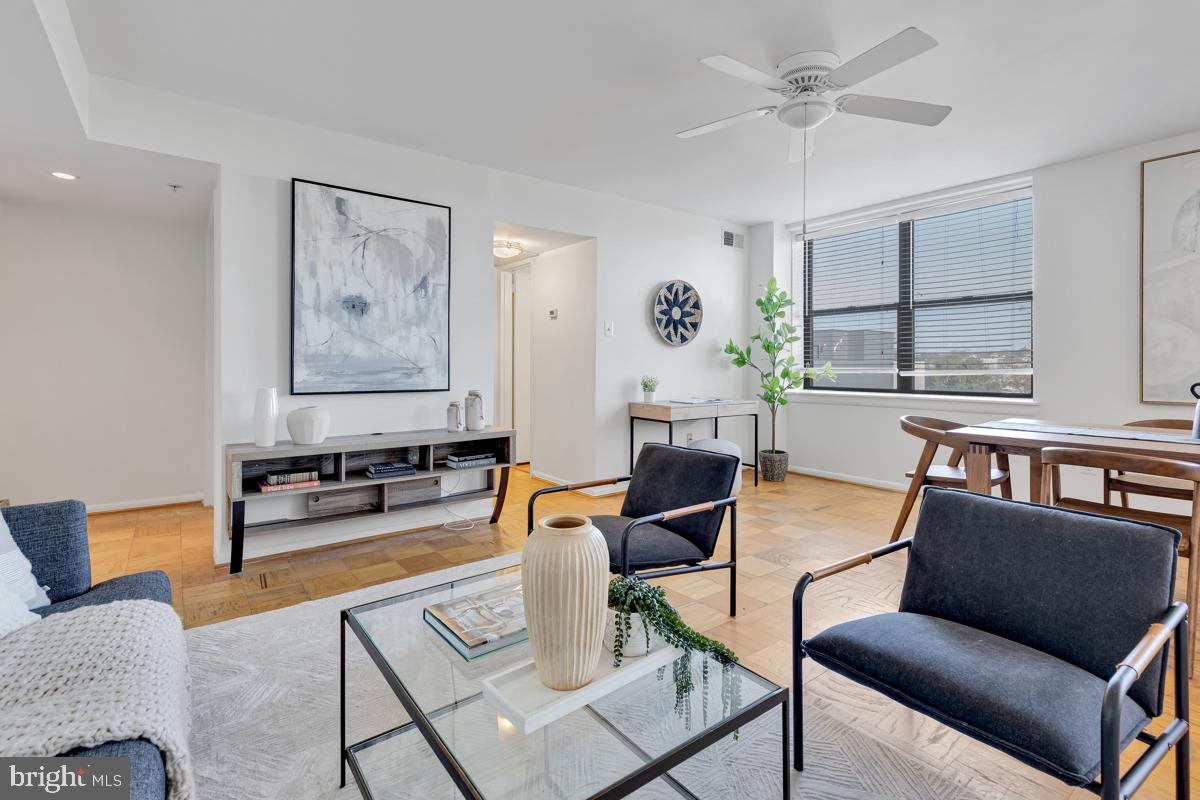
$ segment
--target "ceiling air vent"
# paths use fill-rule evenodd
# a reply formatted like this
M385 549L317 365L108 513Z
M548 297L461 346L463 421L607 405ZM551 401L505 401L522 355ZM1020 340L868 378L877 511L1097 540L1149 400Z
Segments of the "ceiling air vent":
M730 247L740 250L744 249L744 234L736 233L724 229L723 234L723 246Z

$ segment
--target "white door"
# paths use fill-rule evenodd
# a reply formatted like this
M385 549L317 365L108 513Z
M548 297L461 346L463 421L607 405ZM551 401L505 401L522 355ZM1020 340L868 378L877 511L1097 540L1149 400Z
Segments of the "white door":
M512 381L513 425L516 432L516 462L527 463L531 457L531 390L532 380L531 269L527 266L516 270L512 273L513 299L513 326Z

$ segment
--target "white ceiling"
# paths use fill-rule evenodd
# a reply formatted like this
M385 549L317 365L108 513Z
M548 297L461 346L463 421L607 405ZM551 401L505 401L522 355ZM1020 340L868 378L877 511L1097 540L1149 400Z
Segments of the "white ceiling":
M217 172L214 165L86 140L47 38L32 3L0 2L0 108L5 109L0 115L0 201L98 209L157 219L205 224ZM63 171L78 175L80 180L68 183L49 176L50 171ZM179 183L185 188L175 193L166 184Z
M516 263L528 258L527 253L541 254L582 241L592 237L522 225L498 222L493 225L493 240L514 241L521 245L525 252L507 259L494 257L494 265L501 266Z
M350 132L481 164L736 221L795 221L801 214L800 168L786 165L786 129L770 117L696 139L676 140L675 131L771 102L775 96L704 68L697 59L720 52L766 68L799 49L832 48L847 59L907 26L916 25L942 42L938 48L856 87L864 93L951 104L955 112L937 129L839 115L819 130L809 176L811 216L1009 173L1199 128L1200 4L1192 0L854 0L665 0L454 2L419 0L105 0L68 0L88 68L97 73L274 116Z

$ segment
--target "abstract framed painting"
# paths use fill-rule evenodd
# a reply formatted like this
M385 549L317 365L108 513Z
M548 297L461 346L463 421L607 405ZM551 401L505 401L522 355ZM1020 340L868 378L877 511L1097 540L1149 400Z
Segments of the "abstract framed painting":
M291 394L318 394L443 391L449 390L451 225L450 207L293 178L292 261Z
M1140 340L1141 402L1146 403L1195 403L1188 386L1200 379L1200 149L1141 161L1141 333Z

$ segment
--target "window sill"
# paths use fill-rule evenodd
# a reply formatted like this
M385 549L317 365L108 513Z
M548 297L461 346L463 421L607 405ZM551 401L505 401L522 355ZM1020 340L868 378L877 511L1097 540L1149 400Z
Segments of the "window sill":
M869 392L813 390L793 390L787 393L791 404L805 404L876 407L894 407L910 409L941 409L967 411L977 410L981 413L996 413L1003 409L1011 409L1018 413L1024 409L1037 408L1040 404L1037 398L1007 398L917 394L888 394Z

